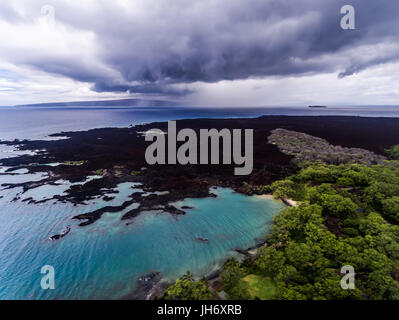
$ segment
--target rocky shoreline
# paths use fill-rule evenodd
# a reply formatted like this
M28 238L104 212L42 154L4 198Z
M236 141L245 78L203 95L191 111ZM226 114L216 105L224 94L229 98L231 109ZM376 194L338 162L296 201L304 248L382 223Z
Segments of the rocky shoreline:
M189 197L196 198L213 196L209 189L213 186L229 187L239 192L252 195L254 190L246 187L246 183L253 186L268 184L294 173L297 169L293 155L287 155L267 139L275 129L293 130L323 138L331 144L354 148L362 148L383 155L385 149L392 146L399 137L399 119L393 118L325 117L303 117L267 116L253 119L201 119L177 121L177 128L191 128L196 131L203 128L254 129L254 169L251 175L243 177L234 175L233 165L202 165L194 166L164 165L148 166L145 161L144 152L149 143L145 141L142 133L152 128L167 129L167 123L161 122L126 128L107 128L76 132L61 132L50 137L67 137L67 139L46 141L42 140L33 141L27 140L0 141L0 144L10 146L29 153L25 155L0 160L1 165L8 168L2 175L14 172L19 169L26 169L28 174L45 173L46 177L38 181L29 181L21 183L6 183L1 186L7 189L19 187L23 188L23 193L14 199L36 204L52 200L71 203L78 205L100 197L106 202L110 201L112 193L118 193L114 189L122 182L140 183L144 193L132 192L121 206L106 206L93 212L77 215L72 218L82 221L79 226L86 226L101 218L103 212L117 212L125 209L134 203L139 203L138 207L127 212L121 219L126 220L132 219L143 211L156 210L178 215L185 214L185 209L178 209L169 204ZM67 181L72 184L64 195L56 195L48 199L38 200L23 197L27 191L45 185L58 185L59 180ZM88 176L98 175L99 178L86 181ZM161 194L144 195L148 193L160 192Z
M140 192L132 191L121 205L106 205L94 211L76 215L71 218L79 221L81 227L95 223L105 212L119 212L137 204L121 217L127 224L134 223L134 218L144 211L155 211L166 212L176 216L184 215L190 207L175 208L172 203L188 198L199 198L216 196L210 191L213 186L229 187L238 192L250 195L255 193L256 189L248 187L268 184L294 173L298 170L294 155L287 155L276 145L266 140L274 130L280 128L287 130L302 132L324 139L333 145L340 145L347 148L359 148L371 151L380 156L386 156L385 151L399 140L399 119L395 118L321 117L262 117L254 119L211 119L181 120L176 122L179 128L191 128L195 130L214 128L220 130L224 128L233 129L254 129L254 169L251 175L246 177L235 176L233 166L216 166L208 165L188 166L168 165L148 166L145 162L144 153L148 144L141 133L152 128L166 129L168 123L156 123L126 128L107 128L76 132L62 132L51 137L68 137L67 139L47 141L30 141L26 140L0 141L0 145L12 146L22 151L36 151L32 153L11 158L0 159L0 166L8 167L0 175L14 174L14 170L27 169L26 174L46 173L42 180L19 183L5 183L0 186L4 189L22 188L22 193L12 201L23 201L29 204L38 204L52 200L81 205L91 200L100 198L106 202L111 201L118 192L115 188L120 184L126 182L140 184ZM138 282L138 290L126 299L136 298L145 299L158 296L165 286L160 273L152 272ZM58 186L60 180L72 183L62 195L56 195L48 199L38 200L23 195L28 191L46 185ZM249 249L236 249L236 252L251 257L251 252L263 246L265 241ZM59 240L70 233L70 226L59 234L51 236L49 240ZM208 281L217 281L219 274L218 270L207 276ZM288 199L281 199L286 205L296 205ZM198 242L208 243L206 238L196 238ZM99 177L88 181L87 178L94 175Z
M161 285L162 281L162 272L153 271L137 279L137 288L131 293L122 297L121 300L149 300L157 296L161 291L163 289Z

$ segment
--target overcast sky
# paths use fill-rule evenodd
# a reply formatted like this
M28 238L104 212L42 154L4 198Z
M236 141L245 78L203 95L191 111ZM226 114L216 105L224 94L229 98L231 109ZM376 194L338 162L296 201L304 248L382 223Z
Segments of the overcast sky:
M0 0L0 105L63 101L94 100L133 97L178 100L191 105L226 106L264 106L322 104L332 105L399 104L399 0L149 0L11 0ZM347 4L354 6L356 11L356 30L344 30L340 27L341 7Z

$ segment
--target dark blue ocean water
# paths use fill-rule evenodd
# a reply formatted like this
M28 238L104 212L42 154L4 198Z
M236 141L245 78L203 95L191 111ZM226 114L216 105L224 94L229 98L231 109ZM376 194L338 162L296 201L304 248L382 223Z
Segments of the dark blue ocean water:
M363 106L361 107L332 107L319 109L304 107L225 108L156 107L142 107L138 108L126 107L0 107L0 139L26 138L31 139L41 138L47 134L75 130L83 130L91 128L125 126L143 123L191 118L220 118L257 117L263 115L307 115L311 116L320 115L337 115L379 117L399 117L399 106Z
M102 219L83 229L70 219L75 215L94 210L106 205L100 198L80 207L51 201L35 205L20 201L10 201L18 194L23 199L31 197L37 200L45 199L57 194L62 194L71 184L67 181L59 181L60 185L35 188L22 195L22 189L4 190L2 184L42 179L42 174L29 175L20 170L14 175L4 174L5 168L0 165L0 299L117 299L135 290L137 278L152 271L161 271L165 279L173 280L189 269L199 277L209 273L227 257L237 255L232 249L252 246L265 235L274 215L284 207L281 203L264 197L249 197L235 193L228 189L216 189L217 198L197 199L187 199L174 205L179 206L187 205L194 208L177 220L170 215L157 212L147 212L136 218L133 224L127 226L119 220L124 212L105 214ZM394 107L342 108L315 109L303 108L250 108L246 109L176 108L95 108L91 107L41 108L24 107L20 108L0 108L0 140L21 139L41 139L52 133L101 127L125 126L138 123L188 118L256 117L262 115L324 115L399 116L399 109ZM42 290L40 286L41 275L40 270L43 265L52 265L55 269L55 290ZM119 194L109 205L120 205L137 185L122 184L118 186ZM50 241L48 237L59 232L68 225L72 227L72 232L59 241ZM15 155L13 150L3 148L0 152L0 158ZM209 243L197 242L197 237L210 239Z

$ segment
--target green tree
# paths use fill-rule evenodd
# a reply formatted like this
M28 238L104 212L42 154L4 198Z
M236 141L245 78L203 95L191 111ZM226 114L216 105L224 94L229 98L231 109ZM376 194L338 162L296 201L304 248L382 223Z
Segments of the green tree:
M285 262L285 258L283 252L270 247L264 247L259 251L259 255L255 262L260 271L264 274L268 276L273 277L277 276L281 270L281 269Z
M396 145L391 148L389 149L384 150L394 159L399 160L399 145Z
M375 271L369 274L366 284L366 288L368 289L369 296L373 299L380 300L382 299L387 300L399 300L399 286L397 282L392 279L392 277L381 271Z
M311 297L314 299L340 300L349 299L359 299L361 295L361 291L356 288L353 290L343 290L341 287L341 276L336 274L333 270L325 269L321 274L316 280L314 284L315 292L315 296Z
M271 186L271 189L275 198L278 198L287 197L291 198L295 196L294 182L290 180L280 180L282 181L278 181L274 182Z
M393 197L382 201L383 212L391 219L397 223L399 223L399 196L395 196Z
M187 272L187 274L179 279L172 285L166 289L165 293L164 298L168 300L208 300L213 298L213 296L209 289L205 280L195 281L192 276L190 272Z
M285 251L286 257L289 264L294 266L298 270L309 268L313 266L313 262L317 259L322 257L321 250L320 252L320 247L314 247L307 243L290 242L287 247Z
M340 177L336 182L337 185L344 186L351 186L355 185L354 181L350 178L346 177Z
M220 277L223 282L224 286L224 288L226 292L237 286L240 281L245 275L245 274L240 264L236 259L232 258L226 261L223 265L222 270L220 274Z
M251 297L248 290L249 288L249 286L245 281L241 280L233 287L226 291L227 295L227 298L231 300L249 300L252 298Z
M334 217L343 218L349 217L355 215L357 209L357 205L349 198L346 198L340 195L323 195L321 204L323 208L323 213L330 216Z
M359 226L359 230L365 235L376 235L381 234L384 230L386 225L385 221L381 216L381 215L375 212L371 212L367 217L360 220Z

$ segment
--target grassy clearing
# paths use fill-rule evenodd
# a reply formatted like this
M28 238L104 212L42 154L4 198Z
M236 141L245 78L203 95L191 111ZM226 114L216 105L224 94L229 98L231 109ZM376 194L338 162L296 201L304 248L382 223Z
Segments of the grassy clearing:
M268 277L264 277L252 274L247 276L242 279L247 285L248 287L248 291L252 298L256 298L256 297L262 300L268 300L273 299L274 296L276 291L276 287L273 281Z

